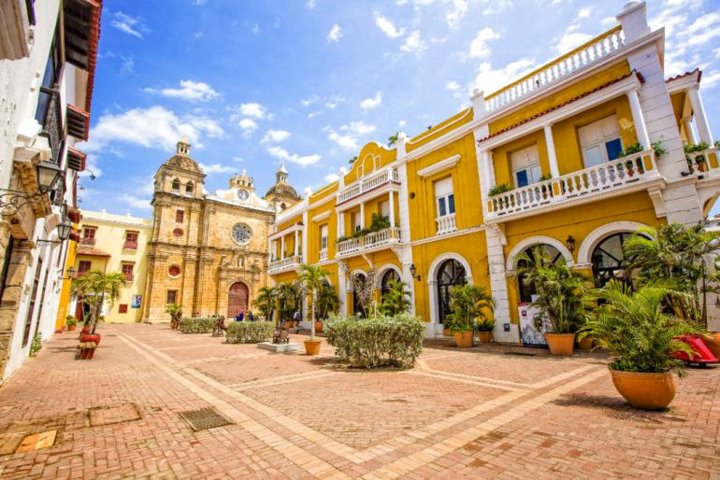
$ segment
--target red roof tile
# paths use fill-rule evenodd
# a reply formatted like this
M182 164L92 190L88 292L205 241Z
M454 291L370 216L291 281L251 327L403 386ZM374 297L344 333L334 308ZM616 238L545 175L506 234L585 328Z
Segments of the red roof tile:
M697 82L699 83L701 79L702 73L702 71L698 68L697 68L692 71L689 71L675 76L667 79L666 82L667 83L692 75L697 75Z
M103 251L92 246L82 245L78 245L76 255L96 256L101 257L110 257L111 255Z

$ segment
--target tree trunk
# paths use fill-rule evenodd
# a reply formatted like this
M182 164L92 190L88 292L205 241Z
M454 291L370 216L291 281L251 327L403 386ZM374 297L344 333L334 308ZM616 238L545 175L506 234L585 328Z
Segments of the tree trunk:
M312 296L311 321L311 335L310 340L314 340L315 338L315 317L316 297L316 293L313 289Z

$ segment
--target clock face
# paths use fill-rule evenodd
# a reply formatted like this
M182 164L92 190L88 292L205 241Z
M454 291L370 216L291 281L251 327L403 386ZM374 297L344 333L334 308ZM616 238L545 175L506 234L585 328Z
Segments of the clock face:
M244 201L248 199L249 198L249 194L247 190L241 189L237 191L237 196L239 200Z
M234 225L232 229L232 237L235 242L239 244L243 245L247 244L250 240L252 236L252 232L251 228L247 225L243 223L239 223Z

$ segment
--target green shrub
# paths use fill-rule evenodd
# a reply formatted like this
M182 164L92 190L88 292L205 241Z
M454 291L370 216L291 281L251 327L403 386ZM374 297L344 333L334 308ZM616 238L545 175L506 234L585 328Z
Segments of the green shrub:
M274 322L263 322L259 321L245 322L233 322L227 326L226 339L227 343L258 343L263 342L272 338L275 328Z
M191 334L212 333L217 322L217 318L211 318L199 317L197 318L183 318L179 324L179 330L185 334Z
M375 368L388 366L397 367L412 367L422 350L422 344L425 328L424 324L418 317L403 314L392 317L381 316L367 319L348 318L337 316L333 316L326 322L325 333L328 343L336 348L336 355L343 361L349 363L353 366L365 368Z
M41 337L39 333L36 333L33 337L30 347L29 356L34 357L42 348L42 341Z

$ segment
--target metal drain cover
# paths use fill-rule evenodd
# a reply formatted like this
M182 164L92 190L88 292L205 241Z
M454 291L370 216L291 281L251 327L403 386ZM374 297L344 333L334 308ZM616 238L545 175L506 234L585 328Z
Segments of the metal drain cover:
M210 407L202 409L182 412L178 413L184 421L191 427L193 431L197 431L219 427L233 424L234 423L222 415L213 407Z
M524 356L533 357L537 355L535 353L523 352L504 352L505 355L520 356Z

